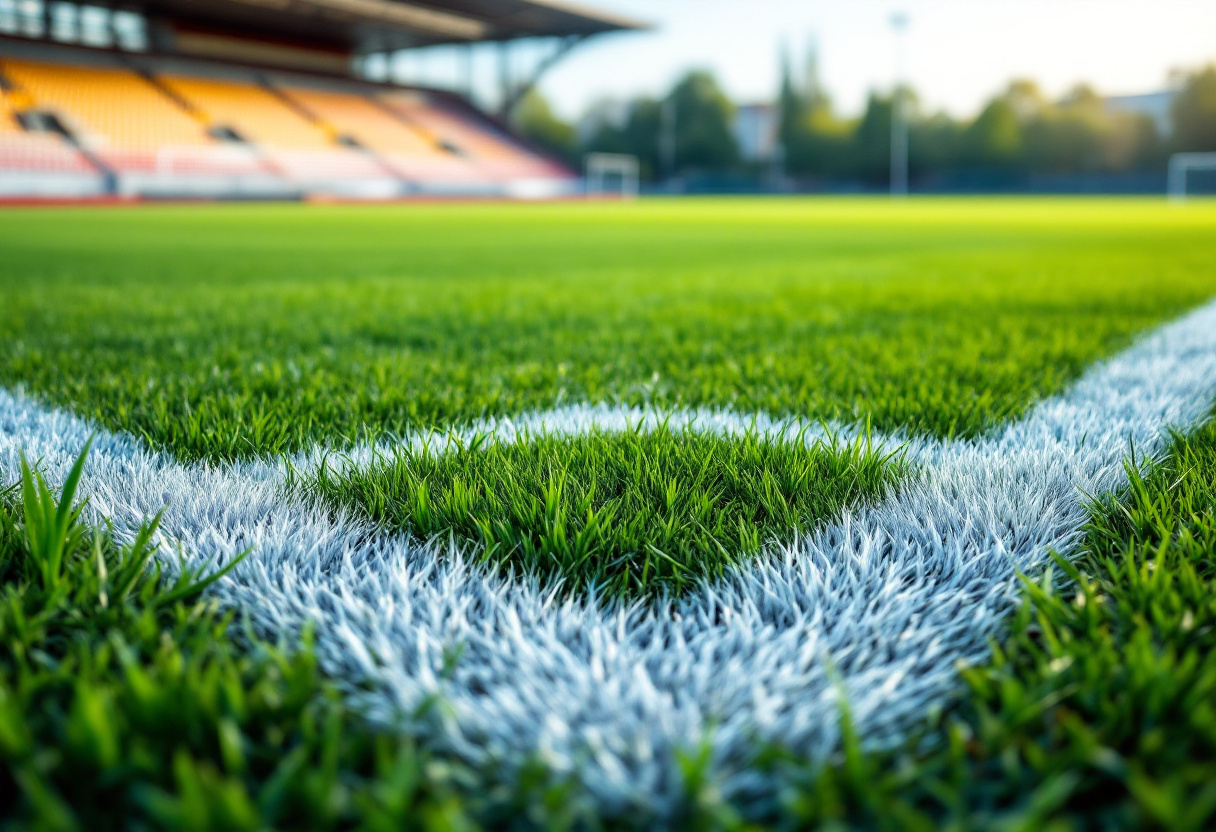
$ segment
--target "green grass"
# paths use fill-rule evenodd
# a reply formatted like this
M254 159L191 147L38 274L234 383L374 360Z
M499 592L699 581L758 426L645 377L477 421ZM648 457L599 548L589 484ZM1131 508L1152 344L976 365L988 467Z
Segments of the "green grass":
M971 436L1015 416L1145 329L1216 294L1216 207L1140 201L974 200L927 201L825 200L706 200L622 205L317 207L242 206L6 212L0 230L0 385L23 387L112 429L130 432L184 460L228 460L300 450L318 442L341 448L358 438L467 424L475 419L581 401L724 408L808 419L870 420L876 429ZM805 476L806 461L777 453L745 474L751 484L710 483L733 491L712 507L690 495L668 502L704 464L730 464L729 453L683 439L640 481L629 471L644 450L626 437L547 445L548 460L524 449L458 456L467 471L428 470L422 461L326 489L326 495L421 536L448 533L493 547L490 558L566 577L572 587L607 581L622 595L682 587L775 537L785 538L871 493L880 476L866 466L818 478L825 491L801 505L785 487ZM431 504L418 511L423 479ZM726 507L720 523L705 514Z
M1178 438L1167 461L1143 479L1133 471L1131 486L1121 495L1103 495L1094 508L1086 540L1075 566L1061 560L1055 575L1067 578L1063 590L1053 590L1050 575L1025 583L1025 602L991 664L966 670L967 696L925 740L937 743L938 751L866 756L853 749L828 770L784 769L797 772L781 817L805 826L844 821L854 828L1040 830L1204 830L1216 826L1216 424L1189 438Z
M573 401L644 401L829 418L871 418L877 428L969 436L1019 413L1146 328L1216 294L1216 207L1130 201L944 200L897 205L861 200L657 202L626 206L247 207L5 212L0 234L0 385L18 385L189 460L240 458L519 411ZM25 473L24 486L0 499L0 827L7 829L346 829L558 827L587 808L540 766L504 793L419 744L364 724L317 668L308 643L262 644L197 594L208 576L168 577L148 568L149 537L121 546ZM784 784L779 805L730 805L694 755L684 761L690 830L732 826L745 816L764 828L1000 829L1206 829L1216 822L1216 427L1177 442L1167 464L1095 507L1086 543L1063 591L1037 578L992 663L966 670L967 694L908 749L868 756L851 745L825 769L772 748L757 765ZM869 497L900 470L859 451L738 446L696 437L626 435L463 450L439 459L399 456L364 477L321 479L314 493L420 535L454 533L517 565L563 570L576 586L618 581L632 593L681 589L678 568L663 572L647 546L709 573L770 535L816 523L848 503ZM688 481L718 496L713 512L703 503Z
M134 545L118 546L103 529L83 528L75 518L48 549L34 513L53 518L72 500L47 500L27 473L23 512L13 488L0 503L0 826L11 831L140 828L159 830L566 828L595 819L558 778L538 768L512 791L490 789L451 761L360 721L317 670L308 643L287 649L232 636L232 619L196 596L200 575L168 581L146 568L150 528ZM868 755L848 741L839 759L813 768L777 747L762 754L756 768L784 784L778 804L731 804L705 773L706 760L692 753L683 765L689 810L677 829L1083 830L1203 830L1216 822L1216 446L1216 425L1177 440L1168 461L1119 495L1100 497L1075 567L1060 562L1061 590L1050 576L1025 582L1025 603L991 663L965 670L966 696L904 750Z
M21 487L0 494L0 828L54 831L140 829L186 830L343 829L468 829L454 783L461 773L434 760L414 743L388 732L376 733L344 704L334 685L321 676L307 640L288 649L242 637L233 617L199 595L221 573L165 575L150 566L156 522L149 522L131 545L118 545L106 529L82 526L72 481L56 496L26 467Z
M1176 209L1156 201L975 200L924 201L822 200L705 200L624 205L331 207L251 206L5 211L0 236L0 385L18 385L188 459L227 459L295 450L318 441L340 444L359 435L466 423L485 414L507 414L574 401L651 402L849 420L870 416L876 429L972 435L1017 414L1143 329L1216 294L1216 206L1198 204Z
M477 556L496 565L565 581L566 589L597 588L605 594L624 597L685 590L699 578L716 576L775 540L786 542L851 505L880 494L895 482L905 466L891 454L875 453L866 441L776 441L753 435L730 439L663 429L610 434L595 432L569 439L544 435L522 442L475 441L444 451L398 451L365 470L332 474L326 465L305 487L321 500L355 509L386 525L425 538L448 535L479 545Z

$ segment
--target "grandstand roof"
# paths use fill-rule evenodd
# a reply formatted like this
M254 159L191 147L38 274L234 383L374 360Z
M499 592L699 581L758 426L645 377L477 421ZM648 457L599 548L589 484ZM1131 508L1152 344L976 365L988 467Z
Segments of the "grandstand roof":
M511 40L528 37L590 35L612 31L646 28L644 24L560 0L328 0L164 0L142 0L143 11L150 16L166 18L176 22L254 36L296 39L363 52L452 43Z

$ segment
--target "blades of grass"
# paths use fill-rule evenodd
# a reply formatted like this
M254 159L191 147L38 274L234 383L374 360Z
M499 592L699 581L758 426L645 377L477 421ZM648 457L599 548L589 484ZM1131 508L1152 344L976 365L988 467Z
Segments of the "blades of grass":
M43 589L53 593L60 589L64 560L73 541L85 533L78 520L84 505L75 504L76 492L94 437L89 437L75 461L57 498L49 488L37 467L30 464L22 451L20 455L23 511L28 551L39 573Z
M96 433L89 437L70 470L62 488L55 517L55 526L57 538L66 539L67 532L70 525L76 518L73 513L79 514L79 509L75 505L75 494L84 470L88 455L96 437Z
M885 464L862 437L854 441L793 441L752 433L740 439L709 436L684 429L673 431L633 429L617 435L596 431L577 437L537 436L525 442L450 443L429 453L399 447L391 458L362 470L321 472L305 487L314 497L357 511L422 539L445 535L497 549L499 567L537 569L550 578L564 577L572 592L597 582L617 586L611 574L619 568L630 572L646 593L659 592L666 583L687 585L692 575L720 575L724 567L756 553L765 542L789 540L857 502L877 495L902 474L902 467ZM669 560L648 553L647 544L658 548Z
M159 607L187 601L197 597L213 584L223 578L239 565L252 551L252 547L240 553L222 568L201 578L195 577L207 569L208 565L201 567L196 571L191 572L183 570L173 588L158 595L155 601Z

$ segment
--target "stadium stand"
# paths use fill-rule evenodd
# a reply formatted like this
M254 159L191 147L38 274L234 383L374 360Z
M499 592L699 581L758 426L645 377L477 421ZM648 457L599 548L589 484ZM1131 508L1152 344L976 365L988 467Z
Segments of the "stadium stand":
M312 8L319 0L251 4L222 0L205 4L175 0L143 0L112 16L107 30L105 9L27 0L21 27L0 25L0 196L96 195L262 197L320 194L378 199L418 194L555 195L573 190L576 176L562 164L549 159L455 93L370 82L354 77L351 59L369 51L425 45L554 37L567 44L600 32L629 27L625 22L539 0L451 0L429 3L428 10L395 0L360 5L320 2L324 15Z
M274 172L290 186L307 191L321 190L352 196L393 196L400 190L400 184L389 170L364 154L340 145L336 136L295 107L279 93L251 76L243 81L167 75L159 78L166 88L195 110L207 121L213 134L227 135L233 141L248 145L268 169Z
M468 173L460 165L446 167L443 152L389 112L377 106L374 98L359 90L340 90L306 85L298 79L279 82L275 87L284 100L290 102L335 144L343 144L356 149L392 175L416 187L445 184L452 185L469 181Z
M0 134L20 132L21 128L17 122L13 106L9 100L8 90L4 87L0 87Z
M259 145L294 150L327 150L332 144L325 134L267 89L252 83L173 75L165 75L160 78L167 88L198 109L209 123L230 129L242 139Z
M61 150L65 141L78 169L82 160L116 194L140 194L240 195L261 180L274 180L274 176L248 148L225 146L208 134L205 124L163 92L152 78L124 68L0 58L0 68L9 82L24 93L26 122L44 129L26 130L26 140L54 140Z
M529 152L495 127L482 123L454 106L431 101L424 93L402 91L379 94L378 98L392 110L437 144L472 161L483 176L500 182L532 178L542 178L561 174L561 168L543 157Z
M41 195L99 195L105 191L105 183L97 168L60 133L52 131L26 131L17 114L30 111L32 102L27 94L17 88L11 80L0 74L0 196Z
M82 144L107 157L116 167L155 168L158 148L178 146L204 146L212 143L202 126L170 101L145 79L128 70L64 65L8 60L0 63L6 75L28 92L36 108L54 113Z

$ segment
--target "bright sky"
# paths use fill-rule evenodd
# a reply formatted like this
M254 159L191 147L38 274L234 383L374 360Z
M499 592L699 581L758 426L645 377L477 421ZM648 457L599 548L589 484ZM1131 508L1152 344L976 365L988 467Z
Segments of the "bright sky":
M957 115L969 114L1013 77L1034 77L1052 94L1060 94L1082 79L1108 94L1147 92L1163 87L1170 69L1216 61L1216 0L581 0L586 4L656 23L655 32L606 36L584 45L551 72L541 87L565 117L575 117L597 98L661 92L687 67L711 67L736 101L772 100L777 86L780 44L787 43L799 65L810 41L819 44L821 77L843 111L859 111L870 88L890 87L895 69L895 43L890 24L892 14L903 9L910 18L905 47L907 76L930 109L944 108Z

